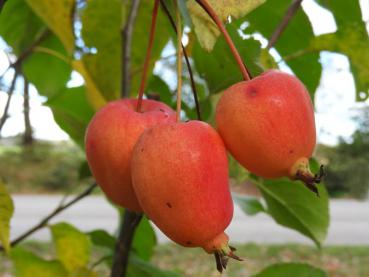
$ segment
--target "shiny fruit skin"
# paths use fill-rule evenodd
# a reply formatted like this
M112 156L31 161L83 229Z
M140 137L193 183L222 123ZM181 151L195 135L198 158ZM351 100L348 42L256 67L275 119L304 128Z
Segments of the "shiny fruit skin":
M218 130L225 143L226 147L236 160L252 173L265 178L275 178L283 176L293 177L293 168L298 161L304 161L312 155L316 142L316 133L313 106L307 90L297 78L289 74L274 70L270 70L251 80L238 83L228 88L221 97L216 110L216 121Z
M142 105L142 112L139 113L135 111L137 103L136 99L124 99L109 103L95 114L88 127L86 133L85 141L86 153L89 166L96 181L110 200L116 204L134 211L142 211L132 187L130 168L130 162L133 148L138 139L145 129L161 123L175 121L175 114L171 108L160 102L152 100L143 100Z
M220 137L214 129L206 123L198 121L191 121L184 123L173 123L156 126L144 132L135 147L131 164L133 185L139 201L145 213L166 235L179 244L187 247L206 246L208 242L221 235L232 219L233 211L233 205L229 189L228 174L228 164L225 147Z

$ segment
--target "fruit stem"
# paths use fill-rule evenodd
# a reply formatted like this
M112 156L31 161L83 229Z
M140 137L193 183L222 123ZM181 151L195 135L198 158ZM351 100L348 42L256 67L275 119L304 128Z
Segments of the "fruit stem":
M218 17L216 13L209 3L205 0L196 0L196 1L208 14L212 19L219 29L224 36L239 67L244 79L246 81L251 79L250 75L244 63L243 62L241 57L231 38L219 17Z
M154 5L151 22L151 26L150 31L148 45L145 58L144 64L141 81L138 95L138 99L136 111L141 112L142 101L147 77L147 73L151 54L155 32L157 13L158 15L159 0L155 0Z
M188 70L190 78L191 86L195 103L196 110L197 116L197 118L200 122L202 119L201 114L199 101L196 87L194 79L193 73L189 59L185 48L183 44L184 43L181 44L183 53ZM164 1L160 0L161 5L169 20L176 33L177 33L176 25Z
M176 19L177 39L177 101L176 118L176 122L180 122L181 103L182 93L182 41L182 37L181 20L178 0L176 2Z
M313 192L319 197L319 192L317 187L316 184L319 184L322 180L324 178L325 174L324 166L322 164L320 167L319 174L313 174L310 169L309 166L309 160L304 157L297 160L292 167L289 174L291 179L302 181L307 188Z

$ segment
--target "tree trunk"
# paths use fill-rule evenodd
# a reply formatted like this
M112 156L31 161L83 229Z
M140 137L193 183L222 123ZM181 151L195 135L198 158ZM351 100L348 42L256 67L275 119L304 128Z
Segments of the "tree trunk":
M30 114L29 95L29 85L28 81L24 78L24 101L23 105L24 109L24 120L25 130L23 138L23 144L26 145L31 145L33 142L33 132L32 127L30 121Z

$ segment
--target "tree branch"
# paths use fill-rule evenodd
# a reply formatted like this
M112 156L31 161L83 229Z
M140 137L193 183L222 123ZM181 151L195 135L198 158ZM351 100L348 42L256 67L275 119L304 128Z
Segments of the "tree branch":
M23 144L26 145L31 145L33 142L33 132L30 120L30 112L29 93L29 83L23 75L24 83L24 99L23 106L24 110L23 112L24 116L25 132L24 130L23 140Z
M22 64L24 60L28 58L31 53L33 52L34 48L38 46L50 33L50 30L46 29L46 30L42 32L30 46L26 49L25 49L23 53L21 53L15 62L10 64L8 67L0 77L0 82L5 75L5 74L10 68L14 68L15 70L20 71L21 64Z
M0 0L0 14L1 12L3 7L6 2L6 0Z
M182 42L182 48L188 70L189 73L191 86L195 102L196 111L198 120L202 120L201 115L200 107L198 97L197 91L195 83L192 69L190 63L187 53L187 52ZM171 25L176 33L177 33L177 31L175 23L173 18L170 13L168 8L163 0L160 0L161 5L165 13L170 21Z
M268 44L266 48L269 49L273 47L287 26L290 21L296 13L298 10L303 0L293 0L286 13L279 25L276 28L269 40Z
M136 228L142 217L142 213L136 213L126 209L121 220L121 225L116 244L113 260L113 264L111 274L112 277L120 277L125 276L127 269L131 246ZM121 32L122 38L122 51L125 51L122 57L122 73L121 96L123 98L127 97L129 93L131 77L130 70L131 70L130 57L131 53L132 35L133 26L136 16L139 3L139 0L133 0L128 20L125 26L125 31ZM123 0L122 6L126 2Z
M96 187L96 183L95 183L91 185L90 185L87 189L65 204L57 207L56 209L44 218L37 224L33 227L15 239L11 242L11 246L15 246L16 245L40 229L46 226L51 219L69 207L76 203L80 200L89 195ZM4 251L3 247L0 246L0 251Z
M8 117L8 112L10 105L11 100L15 87L17 78L19 73L17 69L14 74L12 82L10 87L7 93L8 97L4 110L4 112L1 118L0 123L0 133Z
M33 52L34 48L40 44L43 40L47 38L47 37L50 33L50 31L51 30L47 29L43 31L29 47L23 52L22 52L14 63L10 65L10 67L17 68L19 68L22 63L25 59L29 57L29 55Z
M121 89L121 97L124 98L129 97L130 90L131 76L130 72L131 62L131 46L132 42L133 24L137 15L138 8L139 6L140 0L133 0L131 6L129 16L125 25L121 32L122 42L122 66Z
M142 213L138 213L130 211L126 209L122 218L123 225L122 223L119 233L114 255L113 265L111 273L111 277L121 277L126 275L127 268L128 264L128 260L133 239L136 228L140 222L142 218Z

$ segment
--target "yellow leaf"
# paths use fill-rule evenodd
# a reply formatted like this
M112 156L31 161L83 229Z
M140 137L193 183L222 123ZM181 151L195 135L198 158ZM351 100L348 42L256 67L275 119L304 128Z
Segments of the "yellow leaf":
M195 28L195 32L197 36L201 46L206 50L210 52L212 50L217 38L220 33L217 27L212 20L204 10L197 4L195 0L190 0L187 5ZM265 0L207 0L218 16L225 23L229 17L236 19L244 16L250 12L257 7L265 2Z
M75 0L26 0L27 3L31 8L46 24L59 38L62 42L64 46L68 53L72 53L74 48L73 21L73 12L75 4Z
M72 63L73 68L81 74L85 81L86 86L87 90L86 92L87 94L87 98L92 107L96 110L100 109L101 107L105 105L107 101L106 101L97 87L89 73L86 69L82 61L78 60L74 60Z
M14 207L13 202L5 187L5 185L0 179L0 241L3 246L6 253L9 253L10 249L9 233L10 227L10 220L12 216L14 211Z

